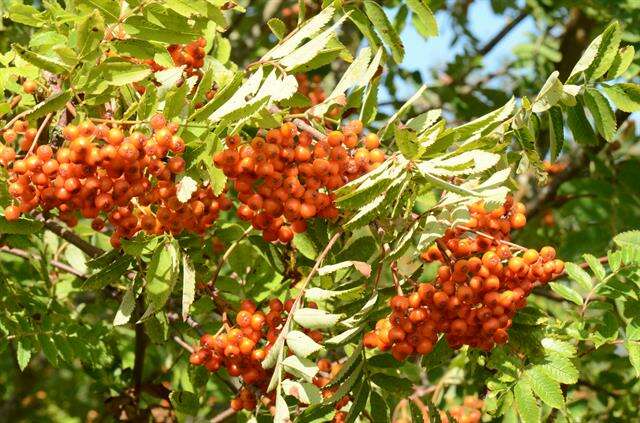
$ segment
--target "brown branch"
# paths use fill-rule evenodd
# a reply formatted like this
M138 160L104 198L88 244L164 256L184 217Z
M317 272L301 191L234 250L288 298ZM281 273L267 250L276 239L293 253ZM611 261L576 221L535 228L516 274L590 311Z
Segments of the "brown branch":
M27 260L33 260L37 261L42 260L40 256L36 254L32 254L24 250L7 246L0 247L0 252L2 252L26 259ZM51 265L63 271L74 275L81 278L85 278L87 277L85 273L81 272L66 264L56 260L47 260Z
M483 56L489 53L520 23L529 15L527 11L523 11L514 19L506 24L500 32L499 32L492 38L481 48L478 50L478 54Z
M327 136L301 119L297 118L292 121L301 131L307 132L313 136L315 138L319 140L324 140Z
M38 219L43 222L45 228L74 245L90 257L94 258L105 253L105 251L95 246L81 238L74 232L61 226L61 225L55 222L46 220L43 217Z

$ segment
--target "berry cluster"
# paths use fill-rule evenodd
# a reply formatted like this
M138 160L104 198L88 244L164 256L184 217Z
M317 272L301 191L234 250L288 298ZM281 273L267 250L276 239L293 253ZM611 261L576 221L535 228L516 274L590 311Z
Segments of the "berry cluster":
M449 415L458 423L480 423L482 416L482 409L484 405L484 401L475 396L466 396L463 401L463 404L454 406L449 409ZM450 422L446 413L440 410L440 416L443 423L453 423L455 422Z
M288 243L296 233L305 232L307 225L306 220L318 217L333 219L339 215L334 203L333 190L375 168L385 160L385 155L379 148L379 138L373 133L363 138L364 147L359 148L359 135L362 131L362 122L352 121L341 131L330 131L324 140L314 141L308 132L299 132L294 123L284 123L281 128L268 130L264 137L257 136L247 143L241 145L239 136L227 137L226 149L215 154L214 163L233 181L241 204L238 210L238 217L251 222L255 228L262 231L266 241Z
M397 295L390 300L392 311L390 316L377 322L375 330L366 334L364 338L365 345L370 348L391 349L392 355L400 361L413 354L426 354L430 352L440 333L444 334L449 345L454 349L465 345L489 351L496 344L504 344L508 339L507 330L511 325L515 312L526 305L526 297L537 283L545 283L564 271L564 262L555 258L555 250L551 247L544 247L539 251L532 249L524 249L508 242L510 228L520 228L525 225L524 206L509 198L503 206L491 211L485 211L483 202L470 206L471 218L467 224L447 230L444 237L420 255L425 262L441 261L434 283L421 283L416 291L408 295Z
M217 218L219 211L229 209L232 203L223 195L215 196L209 187L197 189L184 204L178 200L175 176L184 171L185 163L181 155L185 148L184 140L176 135L179 126L167 122L161 114L151 118L152 137L136 131L126 134L119 127L85 121L77 125L68 125L63 128L64 145L54 151L52 145L44 144L34 149L35 129L27 127L26 122L19 121L2 135L7 144L0 149L0 163L9 169L9 192L16 203L5 208L4 215L9 220L15 220L23 213L28 213L38 208L44 211L59 210L59 218L72 227L77 223L78 213L83 217L93 219L92 227L99 232L105 225L104 215L115 228L111 240L113 246L118 248L121 237L132 238L139 230L156 234L167 232L178 233L184 230L201 233ZM25 155L17 159L15 149L10 145L16 142Z
M277 299L272 299L266 312L257 310L256 304L249 300L244 300L236 317L236 326L228 328L224 331L215 335L205 334L200 338L200 348L191 355L190 363L194 365L204 365L209 371L214 372L224 367L231 376L240 377L245 384L245 388L231 403L231 407L237 410L244 409L250 410L255 408L256 402L255 397L247 387L251 386L254 391L265 394L272 371L264 369L261 364L276 340L293 305L293 300L289 300L284 303ZM317 342L321 342L323 338L322 332L306 330L307 335ZM308 303L307 307L316 307L315 303Z
M205 51L206 41L203 37L191 43L185 45L175 44L170 45L167 49L171 56L176 66L180 66L185 65L186 68L185 73L190 76L198 73L200 68L204 67L204 60L206 53Z

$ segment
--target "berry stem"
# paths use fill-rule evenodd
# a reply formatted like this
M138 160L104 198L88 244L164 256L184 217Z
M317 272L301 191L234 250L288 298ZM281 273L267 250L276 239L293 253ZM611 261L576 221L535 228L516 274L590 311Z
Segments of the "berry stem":
M35 136L27 153L27 156L31 155L35 147L38 143L38 141L42 133L49 122L53 115L53 113L48 113L45 118L38 129L38 130Z
M527 248L518 244L496 238L490 235L480 231L461 225L456 227L466 231L471 232L481 236L492 240L496 242L504 244L521 251L527 251Z

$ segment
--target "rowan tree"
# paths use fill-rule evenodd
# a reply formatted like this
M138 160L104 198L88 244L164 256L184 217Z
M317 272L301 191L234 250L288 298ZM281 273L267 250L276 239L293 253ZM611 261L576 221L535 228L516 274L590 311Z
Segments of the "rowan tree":
M7 421L72 421L481 422L637 421L640 398L640 212L638 142L634 112L640 111L639 71L634 46L639 40L640 7L632 1L350 1L78 0L65 2L7 2L2 10L0 133L0 416ZM450 63L412 70L408 32L427 43L449 33L456 53ZM504 39L526 21L532 28L497 69L491 55L503 48ZM489 9L506 25L478 35L471 22Z

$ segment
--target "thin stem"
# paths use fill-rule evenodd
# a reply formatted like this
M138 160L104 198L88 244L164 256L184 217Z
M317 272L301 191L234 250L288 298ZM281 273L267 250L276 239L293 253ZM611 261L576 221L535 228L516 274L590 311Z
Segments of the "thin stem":
M136 401L139 401L140 395L140 390L142 383L143 370L147 343L146 340L146 336L144 327L144 323L140 322L135 324L135 351L133 372L132 377ZM139 315L143 314L144 300L142 294L138 299L137 306Z
M26 259L31 261L32 260L37 261L42 260L40 256L36 254L31 254L24 250L7 246L0 247L0 252L2 252ZM85 273L81 272L66 264L56 260L52 260L48 262L53 266L63 271L74 275L81 278L85 278L87 277Z
M213 418L211 419L210 423L219 423L230 417L236 413L236 411L231 408L229 408L224 411L220 413Z
M310 133L314 138L315 138L319 140L323 140L327 137L323 133L302 120L302 119L297 118L292 121L300 130Z
M483 237L488 238L496 242L504 244L521 251L527 251L527 248L518 244L496 238L490 235L480 231L461 225L457 227L463 230L474 233Z
M38 129L38 130L34 139L27 153L27 155L31 154L36 146L41 135L53 115L53 113L48 113L45 118Z
M212 276L210 284L212 288L215 284L215 283L223 266L226 262L231 254L237 247L241 241L245 239L249 234L252 231L253 227L249 226L243 233L239 238L234 241L219 260L216 266L216 268Z

